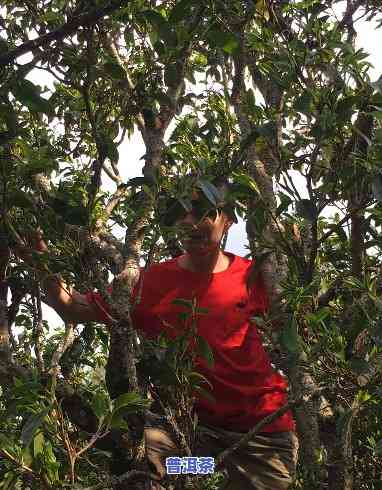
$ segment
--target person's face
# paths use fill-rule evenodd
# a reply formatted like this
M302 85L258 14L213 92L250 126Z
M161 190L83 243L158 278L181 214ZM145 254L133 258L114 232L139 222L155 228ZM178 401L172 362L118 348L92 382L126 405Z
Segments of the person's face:
M209 212L202 213L198 207L198 200L193 200L193 211L186 214L177 220L175 224L179 238L185 251L191 255L207 255L220 248L220 244L223 236L228 230L232 222L223 211L214 209Z

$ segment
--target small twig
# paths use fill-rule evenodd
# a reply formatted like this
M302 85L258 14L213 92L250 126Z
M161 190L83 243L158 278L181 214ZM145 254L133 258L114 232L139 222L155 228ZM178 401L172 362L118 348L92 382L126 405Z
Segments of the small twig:
M36 65L35 64L34 69L37 69L45 71L46 71L52 75L56 80L63 84L67 83L65 79L58 76L53 70L48 67L44 67Z
M319 248L321 244L327 240L336 230L337 229L351 219L352 216L361 210L365 209L365 207L364 206L361 206L354 208L342 219L337 223L332 226L331 230L329 230L326 234L322 235L317 244L317 248Z
M89 442L80 450L75 454L75 459L77 459L85 452L93 446L97 441L97 440L101 439L107 435L108 435L110 431L106 430L103 434L100 426L96 433L92 436Z
M273 413L265 417L259 422L237 442L233 445L218 455L215 461L215 467L220 466L224 461L229 456L240 447L246 444L256 435L260 432L262 428L268 425L291 409L296 407L303 403L305 403L315 397L319 396L322 390L318 390L308 395L302 396L296 400L291 400L277 410Z
M60 342L56 350L53 354L50 368L49 373L56 379L59 369L59 362L65 351L72 345L75 338L74 331L75 324L68 321L65 325L65 331L64 338Z
M119 186L115 192L110 199L105 208L103 215L102 221L106 223L107 220L111 215L116 206L118 205L121 200L127 198L131 191L125 186Z
M285 174L284 174L291 185L294 191L296 196L297 196L299 200L302 200L301 196L298 191L293 181L293 180L288 173L289 172L285 172Z
M56 407L57 416L61 433L60 435L64 444L66 449L70 467L70 473L71 483L74 484L75 480L75 467L76 457L75 450L69 437L68 438L68 433L65 426L65 420L61 408L57 402Z
M12 456L8 451L4 449L0 449L0 455L1 455L6 459L19 467L25 471L37 477L37 476L33 470L29 467Z
M334 281L328 289L317 298L317 303L319 307L328 306L328 303L335 298L336 295L343 282L344 277L340 276L334 280Z
M32 469L12 456L8 451L4 449L0 449L0 455L15 465L31 475L32 476L37 480L40 480L42 483L44 488L48 490L53 489L47 480L45 475L40 475L38 474Z

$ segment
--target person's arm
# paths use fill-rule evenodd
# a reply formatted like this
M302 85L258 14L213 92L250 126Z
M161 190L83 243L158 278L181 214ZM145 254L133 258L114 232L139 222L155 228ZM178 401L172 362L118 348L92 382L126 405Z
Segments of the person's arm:
M87 301L86 295L80 293L73 288L69 287L57 276L51 276L42 280L41 284L46 296L46 303L50 306L66 321L71 321L80 323L90 321L100 321L99 311L96 305Z
M55 275L46 275L46 271L42 270L36 269L41 276L41 284L46 296L46 303L54 309L64 321L82 322L91 321L100 321L100 315L97 306L94 302L88 302L86 295L80 293L73 288L67 286L59 276ZM19 248L15 250L17 255L29 264L36 268L36 264L33 261L31 251L45 253L48 251L48 247L39 231L29 238L30 248Z

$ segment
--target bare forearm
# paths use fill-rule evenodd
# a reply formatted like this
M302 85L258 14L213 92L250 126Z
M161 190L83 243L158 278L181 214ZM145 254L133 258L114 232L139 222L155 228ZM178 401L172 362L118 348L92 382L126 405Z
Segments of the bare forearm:
M87 300L86 295L81 294L63 281L59 276L51 273L46 266L43 261L36 261L31 252L36 249L25 248L21 250L20 246L16 253L27 263L32 267L39 277L42 289L45 294L45 302L55 310L64 321L71 321L76 323L99 320L98 310L94 305L90 305ZM47 247L45 243L41 239L36 253L47 253Z
M70 310L70 305L72 304L73 294L73 290L70 289L59 276L55 275L50 275L41 280L41 285L43 290L45 294L46 302L51 307L65 320L71 319L69 314Z
M64 281L58 276L54 276L46 276L42 281L42 286L46 296L46 303L54 309L61 317L65 321L69 321L77 323L81 323L91 321L99 321L99 314L96 306L88 302L86 295L80 293L70 286L66 285Z

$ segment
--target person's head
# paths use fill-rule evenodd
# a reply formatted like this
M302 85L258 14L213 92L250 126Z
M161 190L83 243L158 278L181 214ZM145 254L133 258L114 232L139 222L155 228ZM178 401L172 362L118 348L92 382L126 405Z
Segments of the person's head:
M191 255L207 255L219 249L222 240L224 236L228 231L233 222L237 222L237 219L232 205L228 205L224 198L224 192L215 188L218 193L215 205L206 195L206 188L194 188L191 193L190 198L186 200L172 199L169 205L168 211L168 215L172 218L169 223L175 231L185 251ZM209 189L214 191L214 186Z
M232 219L225 213L223 209L217 208L213 208L209 210L204 207L200 197L195 196L192 202L192 209L179 218L175 222L178 232L179 238L185 251L191 255L207 255L217 250L220 246L222 240L232 224Z

